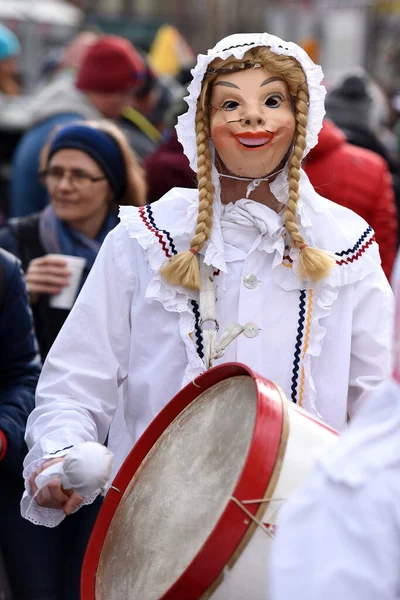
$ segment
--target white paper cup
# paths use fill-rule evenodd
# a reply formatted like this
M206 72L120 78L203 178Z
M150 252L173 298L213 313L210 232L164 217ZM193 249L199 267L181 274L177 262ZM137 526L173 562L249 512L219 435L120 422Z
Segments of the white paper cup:
M63 258L67 262L68 267L71 272L71 276L69 285L63 288L63 290L58 294L52 295L48 304L53 308L64 309L71 309L77 296L79 286L84 268L86 264L86 259L81 257L71 256L59 254L50 254L47 256L51 256Z

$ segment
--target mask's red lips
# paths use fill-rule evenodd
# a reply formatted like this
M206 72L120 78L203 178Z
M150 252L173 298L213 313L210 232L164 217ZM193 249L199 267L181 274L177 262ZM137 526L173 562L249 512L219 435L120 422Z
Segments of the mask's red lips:
M238 134L234 135L234 137L239 144L243 147L247 149L258 149L269 144L273 139L275 137L275 133L266 131L260 132L245 132Z

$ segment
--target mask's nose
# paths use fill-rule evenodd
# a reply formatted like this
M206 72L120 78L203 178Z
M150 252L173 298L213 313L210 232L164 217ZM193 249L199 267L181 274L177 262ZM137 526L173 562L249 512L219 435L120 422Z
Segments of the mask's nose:
M265 120L263 116L257 111L249 111L242 117L241 121L242 125L246 127L252 127L261 126L265 125Z

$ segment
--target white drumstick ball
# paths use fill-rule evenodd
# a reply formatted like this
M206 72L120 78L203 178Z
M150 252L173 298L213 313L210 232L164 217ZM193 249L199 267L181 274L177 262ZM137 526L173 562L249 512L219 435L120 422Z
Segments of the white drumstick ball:
M111 475L113 459L113 454L104 446L96 442L85 442L70 449L63 462L63 474L61 478L61 482L64 489L72 489L78 494L83 497L88 497L99 491L104 492Z

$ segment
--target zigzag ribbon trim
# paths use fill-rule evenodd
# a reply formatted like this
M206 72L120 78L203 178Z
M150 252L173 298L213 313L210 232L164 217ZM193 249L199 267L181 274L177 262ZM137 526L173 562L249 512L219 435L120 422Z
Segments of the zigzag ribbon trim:
M360 248L359 248L358 252L353 256L343 260L338 261L338 259L336 262L338 266L343 266L341 265L349 264L358 260L362 255L372 244L375 240L375 235L374 235Z
M198 301L192 300L191 301L195 318L196 345L198 354L201 359L204 359L204 348L202 332L200 325L200 313Z
M149 220L153 227L159 231L165 234L165 235L169 242L171 250L173 255L177 255L177 251L172 238L170 234L167 230L160 230L156 225L154 219L153 213L150 205L147 205L146 207Z
M360 246L367 237L372 231L372 227L370 225L364 232L359 239L353 248L348 249L340 252L336 252L335 254L340 257L356 252Z
M343 251L334 253L336 257L342 257L346 256L348 257L341 260L336 259L336 264L339 266L350 264L358 260L362 255L372 244L376 239L371 226L367 228L353 247ZM291 268L293 261L291 257L288 254L283 256L281 265L287 267ZM368 237L372 232L372 235L370 239L363 244L363 243ZM354 256L348 256L352 254ZM287 261L286 263L283 261Z
M139 208L138 212L144 223L149 230L154 233L163 249L165 254L167 258L171 258L172 256L169 251L163 238L160 230L156 227L150 206L148 205ZM150 220L150 219L152 219L153 225Z
M307 310L307 314L305 326L304 342L302 356L302 362L300 382L299 397L299 406L303 405L304 390L305 376L304 361L309 345L310 338L311 332L312 312L313 300L313 290L308 290Z
M154 233L163 249L167 258L170 258L178 253L170 233L166 230L162 230L158 228L155 222L153 212L150 205L148 205L139 208L139 214L142 220L148 229ZM198 303L194 300L191 300L191 302L195 319L195 327L196 347L199 358L204 359L204 349L202 333L200 325L200 312ZM169 249L167 246L162 234L167 238L169 245Z
M255 42L249 42L249 43L234 45L223 49L223 52L232 49L237 48L250 46L254 46L255 44Z
M299 376L300 364L301 350L303 338L304 331L305 313L305 306L306 290L300 290L299 316L296 340L292 375L291 396L291 400L295 403L297 403L297 389Z

